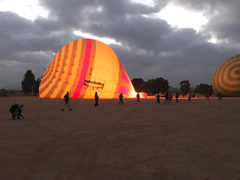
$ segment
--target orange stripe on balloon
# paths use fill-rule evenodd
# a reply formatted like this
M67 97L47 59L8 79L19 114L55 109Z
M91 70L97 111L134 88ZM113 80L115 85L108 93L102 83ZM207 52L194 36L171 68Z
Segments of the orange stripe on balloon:
M85 80L88 67L89 63L90 56L91 52L91 39L86 39L86 50L85 54L84 63L82 69L81 77L80 78L76 89L72 98L74 99L78 98L78 97L80 93Z
M72 56L70 60L69 71L68 69L69 74L72 74L73 64L74 66L74 60L76 56L77 46L77 41L76 39L73 43L72 54Z
M80 40L75 40L77 41L77 45L76 56L74 59L74 61L71 79L71 86L69 92L69 96L71 99L74 93L80 78L80 76L78 72L81 72L81 66L79 65L81 61L83 61L84 60L85 48L84 49L85 45L83 44L86 44L86 40L84 39Z
M48 67L44 74L43 75L42 79L41 80L41 84L43 84L51 73L53 66L55 63L58 56L60 52L58 52L55 57L51 63Z
M63 83L61 89L64 91L59 91L59 92L56 97L60 97L60 98L66 94L66 92L69 92L71 88L70 87L70 78L75 75L73 75L73 70L74 60L76 56L77 48L78 41L76 40L72 42L72 46L74 47L71 48L71 52L68 53L71 54L68 58L71 57L69 61L68 70L68 72L65 78L65 82ZM70 93L71 95L71 92Z
M42 97L46 97L47 92L45 92L48 88L52 81L55 77L56 73L56 68L58 67L62 52L64 48L62 48L58 54L58 58L57 56L55 63L52 68L51 73L51 74L46 80L43 85L43 86L40 91L39 93L42 94Z
M124 67L121 62L120 60L119 62L123 70L126 72L126 71Z
M69 44L67 45L66 46L65 51L63 55L63 59L62 57L61 62L60 71L58 77L56 77L57 79L56 83L55 81L55 86L59 87L57 88L56 88L53 86L51 87L52 84L50 85L51 89L50 89L46 95L48 97L49 97L53 96L53 98L56 93L56 96L59 91L60 91L61 87L60 89L59 85L62 80L64 83L64 79L63 81L62 77L64 74L64 66L66 63L67 57L67 53L69 48ZM54 91L55 93L53 93Z
M131 93L132 91L127 88L123 86L120 86L118 93L126 94L131 95Z
M69 97L73 98L72 97L77 87L79 80L81 76L81 72L82 68L81 62L85 61L84 60L86 49L86 39L81 39L83 40L77 40L78 43L77 48L78 50L76 58L74 58L74 62L75 68L73 70L73 76L74 78L70 81L72 82L72 86L69 93Z
M85 80L90 80L92 75L92 71L94 64L96 49L96 42L95 40L91 40L91 52L88 66L86 76L84 82L85 84ZM81 91L79 95L79 98L83 98L86 93L86 92L88 88L86 85L83 85L83 89L82 87Z
M130 81L123 71L122 70L122 74L121 77L127 82L130 87L131 87L131 82Z
M41 78L41 83L40 87L42 90L42 86L43 87L46 80L50 78L48 77L52 75L51 74L53 70L52 70L55 63L56 63L56 59L58 59L58 57L60 53L61 52L57 53L57 54L53 60L53 61L48 68L48 72L45 72L42 79Z
M66 87L66 92L70 92L69 93L70 98L73 93L71 90L72 90L73 83L74 77L75 79L74 62L77 55L78 41L79 40L75 40L73 43L72 56L70 61L70 65L68 71L69 75L69 79L68 77L67 80L68 85ZM63 97L63 94L60 96Z

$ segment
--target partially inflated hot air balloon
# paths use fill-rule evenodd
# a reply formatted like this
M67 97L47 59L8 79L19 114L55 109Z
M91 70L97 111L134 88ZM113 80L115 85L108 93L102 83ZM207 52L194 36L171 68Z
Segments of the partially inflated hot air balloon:
M221 93L225 96L240 96L240 55L235 55L237 56L232 57L224 62L217 70L214 76L213 81L213 89L216 94Z
M114 51L107 45L99 41L91 39L78 39L64 46L57 54L43 75L39 89L39 98L62 98L69 91L69 97L73 99L82 98L84 99L93 98L95 93L97 91L100 98L118 98L119 94L121 93L127 98L135 97L136 93L129 77Z

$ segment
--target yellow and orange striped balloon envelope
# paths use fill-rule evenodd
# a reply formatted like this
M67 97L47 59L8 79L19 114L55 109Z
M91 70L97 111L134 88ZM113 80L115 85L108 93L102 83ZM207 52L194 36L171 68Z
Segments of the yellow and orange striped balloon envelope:
M131 98L136 97L136 93L129 77L114 51L107 45L99 41L91 39L78 39L64 46L57 54L43 75L39 89L39 98L62 98L69 91L69 97L73 99L85 99L94 98L95 92L97 92L100 98L104 98L109 99L118 97L121 92L125 98Z
M232 57L224 62L217 70L214 76L213 81L212 87L214 92L217 94L220 93L224 96L232 96L232 97L236 96L240 96L240 55L235 55L237 56Z

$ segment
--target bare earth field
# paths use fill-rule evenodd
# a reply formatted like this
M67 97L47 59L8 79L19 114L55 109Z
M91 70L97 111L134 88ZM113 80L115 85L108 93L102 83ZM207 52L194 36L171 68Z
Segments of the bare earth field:
M74 111L69 111L66 107L64 112L60 110L63 104L63 99L40 99L36 97L0 97L0 180L149 180L240 180L240 98L225 98L221 101L215 98L205 99L192 99L192 103L184 99L180 99L179 103L173 102L165 105L162 98L159 105L154 98L143 99L138 104L135 99L124 99L124 105L118 105L118 100L100 100L98 108L93 107L95 100L69 100ZM12 120L9 110L11 104L15 103L24 104L23 112L24 120Z

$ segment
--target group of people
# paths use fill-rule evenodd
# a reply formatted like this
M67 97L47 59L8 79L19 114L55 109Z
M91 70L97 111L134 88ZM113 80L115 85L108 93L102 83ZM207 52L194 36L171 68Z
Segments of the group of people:
M165 99L165 104L169 103L168 104L172 101L172 99L173 97L171 92L168 92L164 95ZM157 101L157 103L161 103L160 102L161 93L160 93L156 95ZM177 91L175 95L176 102L179 102L179 98L178 100L179 96L179 94ZM191 102L192 95L190 94L192 93L188 93L188 101Z
M65 101L63 106L61 110L64 111L64 108L67 104L69 109L71 112L72 110L71 106L70 108L69 99L69 92L67 92L64 97L64 101ZM164 95L165 99L165 104L169 104L172 100L173 96L172 98L172 93L170 92L168 92ZM95 101L94 107L98 107L99 106L98 101L99 103L99 97L96 91L95 93L95 97L94 95ZM119 105L124 105L123 99L123 95L124 94L120 93L119 98ZM156 95L157 101L157 103L161 103L160 102L161 93L160 93ZM175 95L176 102L179 102L178 97L179 99L179 94L177 91ZM141 94L137 93L137 102L140 102L140 95ZM188 96L188 101L191 102L191 93L189 93ZM221 101L222 97L222 94L220 93L219 92L218 97Z
M123 97L122 93L120 93L119 98L119 105L123 104L121 105L125 104L123 102ZM138 92L136 96L137 98L137 102L140 102L140 94Z
M63 111L64 111L64 107L67 105L70 111L72 111L72 109L69 102L69 92L67 92L64 97L64 103L61 109ZM98 107L99 106L98 101L99 103L99 97L96 91L95 93L95 97L94 95L95 101L94 107ZM119 96L119 105L122 105L120 104L124 105L123 100L123 96L122 92ZM137 102L140 102L140 95L141 94L137 93Z
M173 100L171 99L173 98L171 92L167 92L164 96L165 98L165 104L169 103L168 104ZM161 103L160 102L161 93L160 93L156 95L157 101L157 103ZM179 95L180 94L176 93L175 98L176 98L176 102L178 102Z

